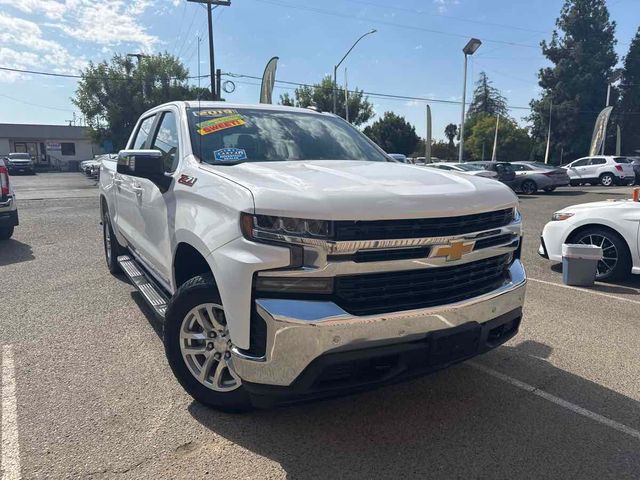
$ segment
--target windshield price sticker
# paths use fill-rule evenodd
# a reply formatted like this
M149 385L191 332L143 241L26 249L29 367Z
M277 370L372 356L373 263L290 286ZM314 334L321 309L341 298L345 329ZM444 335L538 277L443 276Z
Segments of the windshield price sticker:
M214 151L214 157L216 161L236 161L247 160L247 156L244 149L236 148L225 148Z
M216 109L214 110L205 110L193 111L194 115L199 117L206 116L213 117L221 115L233 115L239 113L234 109Z
M198 130L197 130L200 135L207 135L222 130L239 126L245 125L244 119L239 115L230 115L205 121L197 124Z

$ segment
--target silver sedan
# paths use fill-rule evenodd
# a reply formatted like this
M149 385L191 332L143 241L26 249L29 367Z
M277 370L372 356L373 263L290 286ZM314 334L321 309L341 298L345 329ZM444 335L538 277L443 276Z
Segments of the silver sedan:
M570 181L569 177L564 169L559 168L539 162L512 162L512 166L516 174L516 180L514 184L514 189L524 194L529 195L534 194L539 190L543 190L548 193L553 192L557 187L568 185Z

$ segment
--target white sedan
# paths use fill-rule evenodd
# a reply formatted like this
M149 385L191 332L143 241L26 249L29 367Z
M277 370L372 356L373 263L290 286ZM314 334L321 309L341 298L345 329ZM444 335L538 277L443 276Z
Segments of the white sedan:
M496 179L498 175L496 172L484 169L483 167L475 164L463 163L435 162L437 163L426 164L427 167L456 172L474 176L479 176L489 178Z
M562 262L562 244L593 244L603 248L603 259L598 263L597 280L604 280L624 277L630 273L640 274L640 203L629 200L595 202L571 206L554 213L550 222L543 229L539 254L555 262Z

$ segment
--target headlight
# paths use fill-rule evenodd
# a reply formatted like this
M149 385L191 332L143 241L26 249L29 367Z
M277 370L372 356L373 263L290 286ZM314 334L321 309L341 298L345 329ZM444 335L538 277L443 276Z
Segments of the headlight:
M308 239L327 240L331 234L331 223L327 221L263 215L254 215L243 213L241 215L241 225L243 233L247 239L255 240L278 241L292 243L303 243L294 241L297 239Z
M513 217L513 222L517 223L520 222L521 222L522 218L521 214L518 208L514 208Z
M552 215L552 221L562 221L574 216L574 213L566 212L557 212Z

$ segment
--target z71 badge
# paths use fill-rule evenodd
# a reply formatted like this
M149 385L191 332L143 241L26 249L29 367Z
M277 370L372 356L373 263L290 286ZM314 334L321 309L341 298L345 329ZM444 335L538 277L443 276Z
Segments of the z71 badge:
M178 180L178 183L191 187L196 183L197 179L196 177L191 176L184 174L182 174Z

